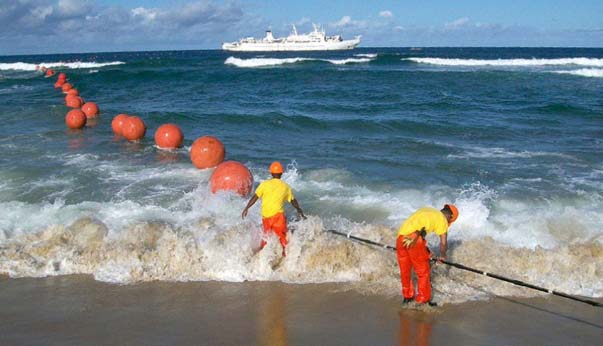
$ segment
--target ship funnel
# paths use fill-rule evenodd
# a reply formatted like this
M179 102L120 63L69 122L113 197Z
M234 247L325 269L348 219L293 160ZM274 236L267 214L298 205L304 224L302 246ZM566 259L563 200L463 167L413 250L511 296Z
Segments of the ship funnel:
M266 35L265 40L269 41L273 41L274 39L274 38L273 34L271 30L267 30L266 33Z

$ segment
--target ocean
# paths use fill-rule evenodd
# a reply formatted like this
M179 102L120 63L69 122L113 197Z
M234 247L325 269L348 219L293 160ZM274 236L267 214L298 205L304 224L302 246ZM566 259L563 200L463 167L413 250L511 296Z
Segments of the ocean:
M603 292L603 49L557 48L362 48L350 51L321 53L233 53L213 50L103 53L0 57L0 271L14 278L90 273L96 280L124 284L156 280L179 281L280 281L290 283L340 282L366 294L400 295L400 285L395 255L388 250L362 245L325 232L328 228L393 246L398 226L417 208L455 202L461 213L449 232L449 260L568 293L602 298ZM287 207L290 228L288 256L281 261L279 243L273 239L264 250L254 255L262 231L258 202L244 220L240 215L248 199L229 193L211 194L208 182L212 170L197 170L187 154L194 139L206 135L217 136L226 146L226 158L244 163L254 175L255 185L269 177L268 166L275 159L287 166L283 179L290 184L308 220L297 220L294 208ZM433 270L434 295L442 302L460 302L492 296L530 296L536 293L440 265ZM102 111L97 123L76 131L66 129L63 94L52 87L56 78L45 78L34 66L43 65L64 73L86 101L95 101ZM146 138L137 144L114 137L109 123L119 113L140 115L148 127ZM153 133L163 123L175 123L183 129L186 146L170 153L154 146ZM437 250L437 238L429 237L430 244Z

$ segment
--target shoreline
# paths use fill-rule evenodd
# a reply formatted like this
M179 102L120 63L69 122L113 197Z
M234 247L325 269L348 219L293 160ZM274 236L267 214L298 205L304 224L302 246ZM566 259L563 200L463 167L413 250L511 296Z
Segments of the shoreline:
M338 284L287 284L279 282L170 282L158 281L127 285L119 285L100 282L85 274L41 278L8 278L0 275L0 339L0 344L13 345L37 344L68 345L141 344L147 345L186 344L204 345L240 344L249 345L393 345L463 344L514 345L594 345L599 343L603 328L603 309L553 296L523 299L496 297L489 301L476 301L420 310L402 306L400 297L387 297L361 294Z

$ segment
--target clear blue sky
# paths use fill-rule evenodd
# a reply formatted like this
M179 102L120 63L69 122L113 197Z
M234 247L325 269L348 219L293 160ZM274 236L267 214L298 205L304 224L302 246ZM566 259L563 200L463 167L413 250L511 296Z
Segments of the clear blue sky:
M211 0L154 0L132 1L101 0L0 0L0 55L45 53L177 49L218 49L222 41L236 40L243 36L261 36L268 26L279 36L288 34L291 24L297 24L300 32L309 30L312 22L322 24L329 34L340 34L346 37L363 35L361 46L570 46L603 47L603 0L534 0L530 1L446 0L407 1L309 0L302 1L246 0L217 1Z

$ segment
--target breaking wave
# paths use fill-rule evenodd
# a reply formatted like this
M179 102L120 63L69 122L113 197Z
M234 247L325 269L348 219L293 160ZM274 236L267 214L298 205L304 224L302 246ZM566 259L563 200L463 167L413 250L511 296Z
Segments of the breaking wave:
M287 64L293 64L301 62L316 61L320 61L338 65L357 63L365 63L370 62L373 58L357 58L335 59L328 59L306 58L299 57L293 58L257 58L243 59L232 57L230 57L225 60L224 64L237 66L238 67L251 68L275 66Z
M100 67L119 65L124 64L126 62L116 61L111 62L100 63L96 62L41 62L36 64L20 62L10 63L0 63L0 70L10 70L31 71L35 71L37 66L43 66L49 68L55 68L60 67L74 69L101 68Z
M322 220L316 217L291 224L287 257L280 258L280 246L276 239L270 239L267 248L255 254L259 241L259 224L245 222L224 227L207 218L201 218L189 227L176 227L167 223L149 221L130 224L116 234L95 217L82 217L67 225L52 225L39 232L16 237L0 244L0 271L13 277L28 276L32 277L74 274L90 274L100 281L119 283L131 283L156 280L185 281L281 281L291 283L345 282L351 284L359 291L372 294L399 295L400 286L398 270L394 253L377 247L369 247L326 232ZM554 249L529 249L504 246L490 238L450 242L451 261L564 292L599 297L603 295L603 244L598 242L560 246ZM535 296L535 292L459 270L436 266L433 271L433 286L439 302L450 303L486 298L491 294L507 296ZM384 226L350 224L347 231L354 235L391 245L395 243L395 231Z
M590 77L603 78L603 69L597 69L592 68L588 69L581 69L569 71L553 71L556 73L563 74L567 74L586 77Z
M379 55L376 53L369 53L365 54L354 54L354 56L359 57L367 58L371 58L372 59L377 57Z
M582 66L603 67L603 59L597 58L568 58L546 59L494 59L490 60L478 59L465 59L443 58L414 58L404 58L401 60L412 61L418 63L447 66L498 66L502 67L541 66L558 66L569 65Z
M395 255L391 251L359 244L324 231L335 229L384 244L394 245L397 227L415 208L425 205L441 205L452 192L403 190L386 192L351 184L349 172L328 169L309 172L303 177L294 169L288 169L283 178L303 197L302 204L313 201L315 210L328 209L334 213L298 221L290 220L288 256L281 260L279 242L272 238L265 249L255 254L262 235L258 204L253 207L248 219L242 220L239 215L246 200L227 193L212 195L207 185L209 172L205 172L199 186L166 204L147 199L135 199L132 191L120 193L111 201L68 204L58 198L52 202L28 203L12 201L0 203L0 272L14 277L77 274L91 274L98 280L117 283L130 283L154 280L198 281L209 280L234 281L257 280L296 283L346 282L362 292L387 295L399 295L400 285ZM528 203L499 197L498 193L481 184L475 184L453 194L459 196L454 202L464 211L451 229L449 260L553 289L589 296L603 296L603 238L598 229L603 219L595 201L585 201L568 208L562 202ZM537 293L454 269L436 265L432 281L439 300L444 303L486 298L491 293L511 296L531 296ZM162 183L150 169L128 178L144 187L152 179L155 193L161 193ZM115 167L103 167L95 157L77 156L70 159L73 166L84 167L95 161L94 169L115 171ZM173 173L174 177L193 172L183 179L199 180L198 173L191 168ZM344 215L356 215L364 221L354 221ZM54 184L70 184L58 177ZM429 236L430 244L437 244L436 238ZM533 214L542 215L536 222Z

